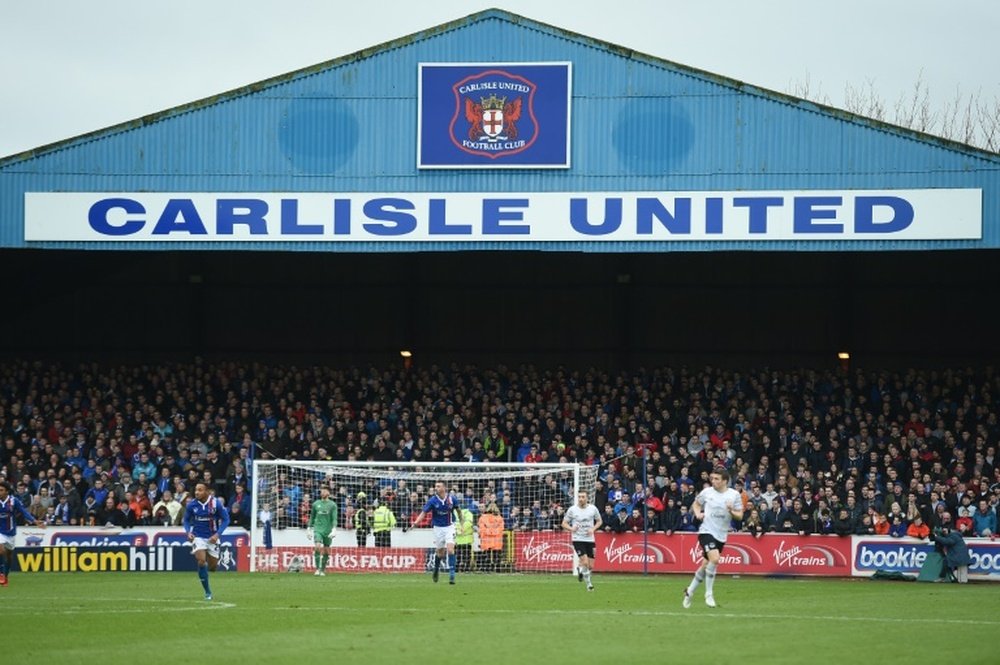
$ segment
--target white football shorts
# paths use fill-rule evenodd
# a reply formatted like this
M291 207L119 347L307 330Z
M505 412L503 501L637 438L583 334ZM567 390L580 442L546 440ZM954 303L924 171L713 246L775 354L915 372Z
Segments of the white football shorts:
M213 543L209 541L209 539L196 537L192 543L192 553L201 550L206 550L208 555L214 559L218 559L220 555L220 547L218 542Z
M454 524L446 526L433 526L433 532L434 546L438 549L444 549L449 544L454 544L455 540L455 526Z

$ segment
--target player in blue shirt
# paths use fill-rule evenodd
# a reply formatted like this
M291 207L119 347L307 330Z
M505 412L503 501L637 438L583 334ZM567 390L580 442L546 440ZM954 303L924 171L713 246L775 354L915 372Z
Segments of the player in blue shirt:
M431 495L423 507L422 511L412 523L411 528L415 527L424 517L427 513L431 513L434 542L436 550L434 562L433 581L438 582L441 563L446 551L449 570L449 584L455 584L456 557L455 552L455 523L456 519L454 513L458 508L455 498L448 493L444 481L436 481L435 486L435 493Z
M44 522L36 520L26 509L18 498L10 494L10 485L5 482L0 482L0 586L8 586L8 581L7 577L11 569L15 545L16 525L16 517L19 512L28 524L38 527L44 527Z
M215 571L220 553L219 538L230 523L229 514L223 502L212 495L206 483L201 482L196 485L194 498L187 503L183 519L183 526L192 545L192 550L198 565L198 576L204 589L206 600L212 600L212 593L210 589L208 576L209 570Z

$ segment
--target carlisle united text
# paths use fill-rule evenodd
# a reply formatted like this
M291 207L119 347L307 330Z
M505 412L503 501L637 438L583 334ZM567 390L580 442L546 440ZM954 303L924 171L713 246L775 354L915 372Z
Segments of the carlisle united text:
M485 238L537 240L668 240L790 237L891 237L912 226L916 216L914 204L904 196L884 193L794 194L764 192L715 195L575 194L490 195L469 194L345 195L308 194L290 195L155 194L115 195L91 199L85 214L90 236L107 239L212 240L256 239L269 240L471 240Z
M530 93L531 89L528 85L507 81L483 81L460 86L458 92L463 95L477 92L488 91L496 91L505 90L526 93Z

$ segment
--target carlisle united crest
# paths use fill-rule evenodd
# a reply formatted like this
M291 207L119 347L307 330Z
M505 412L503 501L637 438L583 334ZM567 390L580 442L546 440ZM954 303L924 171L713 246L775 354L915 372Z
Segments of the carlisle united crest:
M420 63L418 77L417 168L521 169L528 168L570 168L570 138L571 62L512 63L508 62L476 63Z
M536 84L524 77L500 70L488 70L461 80L453 86L456 107L449 129L452 142L463 152L495 159L519 153L528 149L539 137L540 129L534 110L534 99L537 88Z

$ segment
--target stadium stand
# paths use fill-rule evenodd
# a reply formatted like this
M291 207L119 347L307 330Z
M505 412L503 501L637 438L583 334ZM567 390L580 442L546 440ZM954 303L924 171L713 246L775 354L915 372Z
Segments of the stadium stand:
M8 362L0 365L0 472L33 513L55 524L172 524L197 481L206 479L226 502L248 517L251 461L253 457L418 462L422 460L568 462L601 466L595 505L606 515L606 530L676 531L690 528L689 506L713 466L728 467L747 509L742 530L828 534L924 532L916 520L932 529L948 511L965 535L988 535L995 529L1000 490L998 402L1000 379L993 369L887 370L670 368L662 367L615 373L597 369L468 366L397 368L305 367L198 361L187 364L108 366ZM543 505L519 505L519 493L491 487L489 495L469 499L478 506L498 505L508 530L558 528L539 513L557 514L572 501L556 483L542 491ZM281 487L282 508L275 517L277 526L300 526L308 520L308 499L315 487ZM387 497L397 515L412 515L421 487ZM344 524L351 518L350 492L339 492Z

